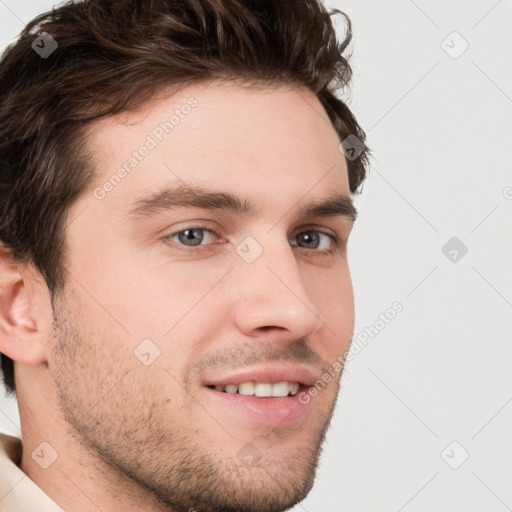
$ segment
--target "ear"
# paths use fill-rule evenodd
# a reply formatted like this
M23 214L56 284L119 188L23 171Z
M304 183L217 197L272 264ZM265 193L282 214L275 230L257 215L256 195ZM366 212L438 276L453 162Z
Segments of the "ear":
M30 365L37 365L47 361L45 339L47 334L49 301L45 297L43 282L36 272L23 265L14 262L6 246L0 241L0 351L14 361Z

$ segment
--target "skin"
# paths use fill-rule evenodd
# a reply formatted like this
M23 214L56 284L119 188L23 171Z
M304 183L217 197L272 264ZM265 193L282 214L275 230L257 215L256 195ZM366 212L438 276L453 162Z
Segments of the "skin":
M289 87L248 89L231 82L196 83L146 104L137 111L94 122L88 138L98 175L93 184L70 208L66 220L66 287L52 305L43 278L30 266L11 262L2 249L0 264L1 286L0 349L14 360L24 447L21 469L67 512L152 511L283 510L304 498L312 485L320 447L331 417L339 388L339 373L309 403L306 416L291 425L269 427L215 404L201 385L204 376L278 361L299 362L320 373L349 348L354 320L353 293L345 247L353 224L346 216L300 219L299 207L337 192L349 196L347 169L336 132L313 91ZM249 199L259 211L251 218L230 212L183 208L136 220L126 214L136 200L164 184L195 184ZM192 95L199 103L102 201L94 198L93 189L102 185L144 141L147 135ZM170 234L199 224L205 224L217 234L204 234L203 246L186 247ZM299 243L294 234L319 230L339 236L340 248L335 248L326 236L320 235L322 248L332 248L330 255ZM244 261L234 249L247 236L253 237L264 251L252 264ZM147 367L133 353L143 339L149 339L160 349L160 356ZM43 469L30 454L43 442L48 442L59 455L50 467ZM236 455L250 441L262 455L257 465L246 467Z

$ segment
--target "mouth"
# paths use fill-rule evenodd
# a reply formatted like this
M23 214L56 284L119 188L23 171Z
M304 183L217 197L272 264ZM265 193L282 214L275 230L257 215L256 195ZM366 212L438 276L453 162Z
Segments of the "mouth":
M310 400L304 400L305 392L318 380L316 372L307 368L289 365L282 365L232 373L228 375L203 380L203 387L210 401L214 403L213 411L222 409L222 417L228 417L232 420L263 426L282 427L298 424L304 420L311 408Z
M243 382L239 384L233 384L209 386L208 387L216 391L231 394L237 394L245 396L254 396L262 398L273 397L282 397L295 396L299 390L301 385L299 382L290 382L284 381L282 382L273 383L267 382Z

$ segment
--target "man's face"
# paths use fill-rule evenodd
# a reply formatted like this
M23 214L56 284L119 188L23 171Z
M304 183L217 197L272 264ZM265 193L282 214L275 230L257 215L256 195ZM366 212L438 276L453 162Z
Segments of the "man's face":
M336 133L314 93L290 88L249 90L233 84L215 82L191 85L171 96L154 102L137 112L102 120L92 125L89 139L98 174L93 186L74 203L67 216L66 243L67 285L55 304L55 327L49 369L55 381L64 417L72 426L73 437L105 467L132 480L173 510L280 511L305 497L312 485L320 445L331 417L339 385L340 371L324 381L316 396L306 395L307 389L348 349L353 329L353 296L345 246L353 223L343 202L302 215L310 205L349 195L347 170ZM238 197L237 206L226 195ZM176 205L191 201L195 206Z

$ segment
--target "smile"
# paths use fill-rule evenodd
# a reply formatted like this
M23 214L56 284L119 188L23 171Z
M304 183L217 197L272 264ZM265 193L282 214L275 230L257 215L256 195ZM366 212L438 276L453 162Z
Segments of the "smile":
M301 424L314 406L312 402L306 404L299 400L299 394L309 388L320 377L321 373L318 369L287 363L249 369L240 369L221 375L204 376L202 386L213 406L212 410L221 411L222 417L242 422L246 425L255 424L274 428Z
M233 394L238 394L246 396L267 397L284 397L297 395L300 385L298 382L290 382L284 381L276 383L252 382L243 382L239 384L216 385L212 387L217 391Z

